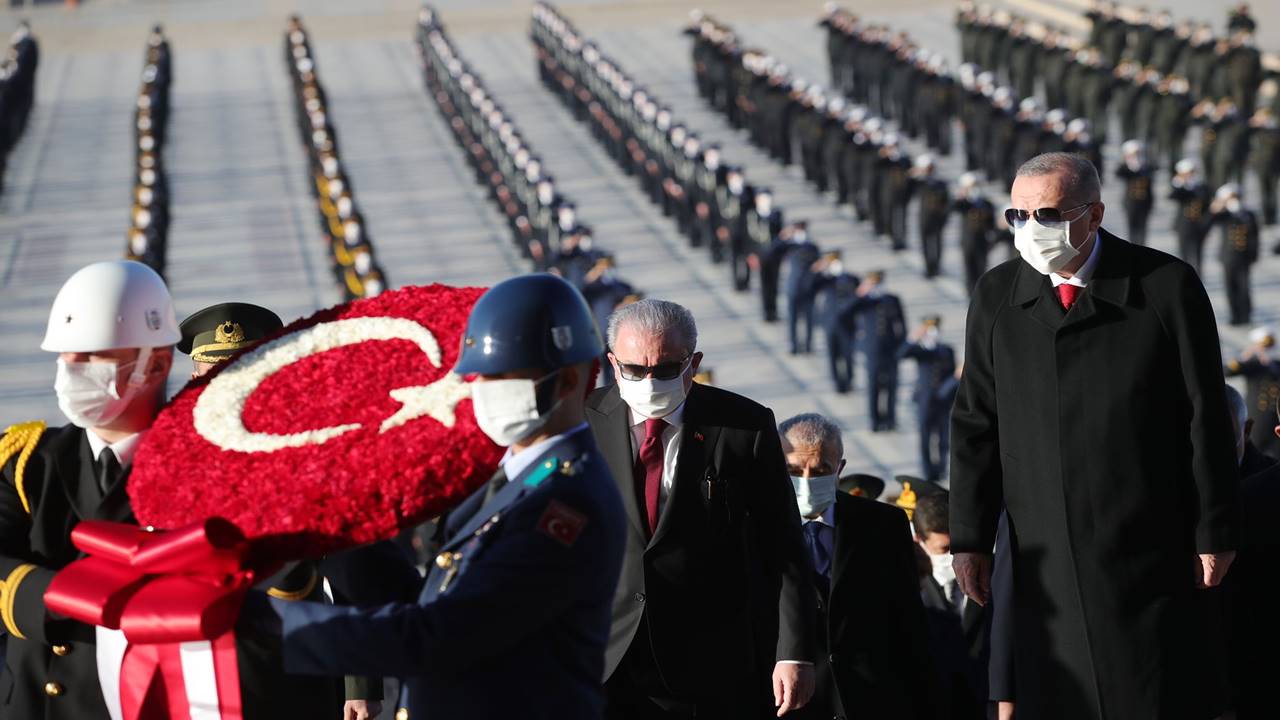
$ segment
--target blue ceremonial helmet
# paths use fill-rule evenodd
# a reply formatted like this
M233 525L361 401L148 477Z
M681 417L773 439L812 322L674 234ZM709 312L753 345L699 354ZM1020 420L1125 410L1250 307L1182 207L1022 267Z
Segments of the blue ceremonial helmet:
M497 284L480 297L471 310L454 373L491 375L532 368L552 370L589 361L603 355L603 344L590 309L582 295L569 282L550 274L541 273L514 277Z

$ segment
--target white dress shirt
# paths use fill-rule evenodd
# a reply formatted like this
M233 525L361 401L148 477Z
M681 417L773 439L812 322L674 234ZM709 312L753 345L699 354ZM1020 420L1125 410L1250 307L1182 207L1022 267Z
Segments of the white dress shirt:
M668 425L663 429L662 440L664 449L662 478L659 495L658 515L660 517L670 494L676 476L678 455L682 440L682 431L684 402L673 411L661 419ZM632 451L633 465L638 459L639 450L646 437L645 422L649 419L629 407L632 441Z
M1101 243L1099 235L1095 233L1094 243L1090 254L1083 265L1069 278L1056 273L1050 273L1049 277L1054 288L1064 284L1074 285L1081 288L1086 287L1096 269L1099 260Z
M138 446L146 431L142 431L129 436L114 443L109 444L89 429L86 434L94 460L97 461L105 448L111 449L121 467L126 467L131 463Z
M584 422L562 433L543 440L519 452L513 452L510 447L500 462L508 481L517 477L553 445L566 437L588 429L588 424Z

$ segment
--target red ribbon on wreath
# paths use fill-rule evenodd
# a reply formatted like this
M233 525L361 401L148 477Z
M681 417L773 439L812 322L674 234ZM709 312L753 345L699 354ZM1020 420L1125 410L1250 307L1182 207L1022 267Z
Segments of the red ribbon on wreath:
M253 546L236 527L226 520L214 518L170 531L149 532L133 525L99 521L82 521L72 532L72 542L89 556L73 562L55 576L44 596L48 609L84 623L121 630L129 642L120 672L120 695L125 720L177 720L191 717L180 650L183 642L209 641L212 648L219 714L223 720L241 720L242 713L236 657L234 628L246 591L273 568L256 566L251 559Z

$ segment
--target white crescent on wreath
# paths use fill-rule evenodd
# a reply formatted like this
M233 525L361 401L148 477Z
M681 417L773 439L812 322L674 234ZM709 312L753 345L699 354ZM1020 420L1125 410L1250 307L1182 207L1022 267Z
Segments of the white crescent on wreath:
M246 401L263 382L286 367L319 353L368 341L401 339L413 342L436 368L441 367L442 358L439 345L430 329L408 318L376 316L342 319L315 325L302 332L282 336L253 349L212 379L196 401L192 417L195 429L204 439L224 450L248 453L267 453L279 450L320 444L361 427L357 424L345 424L288 434L256 433L245 427L243 416ZM402 404L400 410L380 423L381 433L428 415L450 429L455 424L455 408L460 401L470 396L470 386L454 373L447 372L429 385L401 387L391 391L390 396Z

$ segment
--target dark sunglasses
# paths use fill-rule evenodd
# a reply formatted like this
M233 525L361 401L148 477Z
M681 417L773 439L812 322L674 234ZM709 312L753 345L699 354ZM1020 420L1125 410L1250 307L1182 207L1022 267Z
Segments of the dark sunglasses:
M626 380L635 381L641 380L650 375L657 380L671 380L680 376L683 372L692 355L678 361L665 362L650 366L623 363L619 360L617 364L621 377Z
M1039 224L1051 227L1058 226L1065 222L1073 221L1084 215L1082 213L1073 218L1068 219L1065 216L1077 210L1096 204L1092 201L1064 210L1060 210L1056 208L1041 208L1031 211L1013 208L1009 208L1004 211L1005 220L1012 228L1020 228L1025 225L1029 218L1034 217Z

